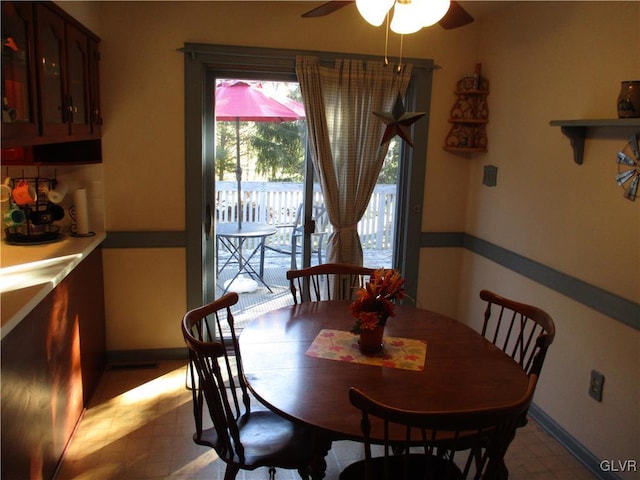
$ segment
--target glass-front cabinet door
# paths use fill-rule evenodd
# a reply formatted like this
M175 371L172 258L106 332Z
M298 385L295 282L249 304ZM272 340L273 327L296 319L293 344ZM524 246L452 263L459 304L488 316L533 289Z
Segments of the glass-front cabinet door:
M65 25L64 20L55 14L44 5L38 3L36 12L37 18L37 63L40 75L39 76L41 101L42 131L42 136L68 135L69 131L68 120L69 113L65 95L65 72L64 65Z
M33 22L33 11L30 3L10 2L2 2L2 137L4 145L6 139L18 141L32 139L38 135L38 121L36 111L36 103L35 72L33 66L34 45Z
M89 87L90 99L89 108L90 110L89 115L91 126L91 132L94 137L99 137L101 133L102 119L102 115L100 107L99 68L100 56L97 42L90 38L88 43L89 55Z
M89 99L89 57L87 36L71 25L67 25L66 35L67 45L66 53L67 65L67 94L68 110L69 114L67 119L70 124L70 133L73 135L87 135L91 133L91 129Z

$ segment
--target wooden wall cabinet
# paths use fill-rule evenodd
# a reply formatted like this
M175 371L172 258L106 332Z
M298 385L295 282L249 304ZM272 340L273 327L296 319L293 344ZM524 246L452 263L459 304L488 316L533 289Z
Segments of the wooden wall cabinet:
M33 310L1 342L1 465L2 479L52 478L66 446L81 415L98 383L106 364L106 347L102 258L101 250L97 249L89 255Z
M19 90L27 93L23 102L33 106L34 111L27 121L35 123L37 129L25 133L26 126L17 127L13 124L24 124L26 120L5 113L3 106L2 128L3 163L23 164L28 163L93 163L101 161L101 155L96 156L97 146L90 141L100 141L102 119L100 111L98 37L84 27L51 2L3 2L3 50L2 91L3 101L10 109L14 103L12 89L16 89L12 70L5 70L5 54L11 54L12 47L5 38L5 10L19 12L23 27L29 37L24 69L32 76L28 89L25 84L28 74L22 74ZM78 144L66 150L61 144L73 142ZM50 150L59 153L51 155L47 145L58 144ZM20 25L13 15L13 24ZM72 156L77 153L81 153L77 159ZM20 42L15 42L21 49ZM84 154L83 147L88 147Z

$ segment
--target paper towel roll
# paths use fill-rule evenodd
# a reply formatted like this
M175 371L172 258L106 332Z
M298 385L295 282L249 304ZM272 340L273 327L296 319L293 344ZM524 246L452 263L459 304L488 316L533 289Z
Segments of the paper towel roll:
M75 233L78 235L86 235L90 233L89 226L88 211L86 189L81 188L74 191L74 198L75 214L76 226Z

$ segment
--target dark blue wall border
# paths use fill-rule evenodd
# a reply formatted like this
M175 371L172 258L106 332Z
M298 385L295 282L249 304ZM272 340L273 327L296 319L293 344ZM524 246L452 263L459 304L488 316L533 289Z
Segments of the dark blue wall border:
M459 232L435 232L433 233L423 233L421 239L421 247L427 248L450 247L462 247L471 251L541 284L597 311L617 320L634 329L640 330L640 304L631 301L518 254L504 248L468 234Z
M617 320L634 329L640 330L640 304L631 301L506 249L463 232L422 232L420 239L420 248L465 248L494 262L564 295L597 311ZM186 248L185 231L159 231L157 232L108 232L103 248Z
M549 416L535 404L531 404L528 414L544 430L555 439L577 459L593 474L599 479L604 480L619 480L620 477L610 472L604 471L600 466L602 461L596 457Z
M464 234L463 247L518 273L595 310L619 321L637 330L640 330L640 305L576 278L493 244L470 235Z

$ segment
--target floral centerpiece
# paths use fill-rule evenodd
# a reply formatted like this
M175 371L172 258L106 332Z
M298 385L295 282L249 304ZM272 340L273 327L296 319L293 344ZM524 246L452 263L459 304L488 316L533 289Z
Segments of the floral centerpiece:
M388 318L394 315L394 302L405 297L404 280L400 273L392 269L379 268L372 273L368 282L355 293L356 298L350 305L351 314L357 319L351 329L351 333L358 334L374 330L378 327L384 327Z

